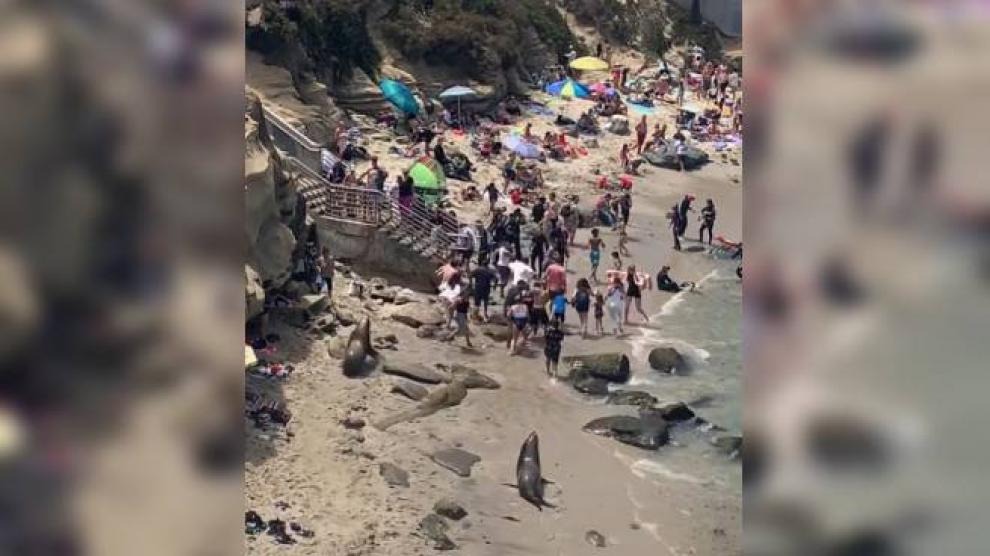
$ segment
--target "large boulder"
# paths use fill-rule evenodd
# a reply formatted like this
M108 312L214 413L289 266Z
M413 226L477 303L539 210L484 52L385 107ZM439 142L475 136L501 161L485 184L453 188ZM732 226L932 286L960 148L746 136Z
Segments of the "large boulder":
M651 350L648 356L649 363L652 369L662 372L672 374L678 371L687 371L686 359L676 350L670 347L659 347Z
M288 226L276 220L269 220L261 227L254 249L254 256L255 266L263 282L270 281L275 284L281 285L290 278L292 267L292 257L296 244L295 238Z
M596 396L604 396L608 394L608 381L591 375L585 369L578 369L573 371L570 377L572 387L579 392L589 395Z
M620 353L605 353L601 354L581 355L564 357L563 362L570 367L571 371L582 369L592 376L611 382L624 383L630 379L630 364L627 356Z
M438 326L447 323L447 317L440 308L434 305L425 303L409 303L396 307L391 314L391 318L396 321L407 325L414 328L418 328L425 325L434 326Z
M651 407L659 401L656 397L646 392L640 391L621 390L610 393L605 403L616 405L630 405L642 407Z
M669 425L660 417L651 415L637 417L620 415L596 419L584 425L583 430L590 433L613 438L620 442L644 449L655 450L669 442Z
M655 166L671 169L680 169L680 165L677 156L676 149L672 143L670 143L662 147L644 152L642 156L646 161ZM685 160L685 169L690 170L698 168L709 162L709 157L707 153L695 147L687 146L684 154Z

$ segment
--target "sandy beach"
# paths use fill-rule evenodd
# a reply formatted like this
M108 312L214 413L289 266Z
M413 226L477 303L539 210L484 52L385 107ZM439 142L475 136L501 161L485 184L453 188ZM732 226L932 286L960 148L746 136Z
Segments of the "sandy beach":
M297 545L281 546L265 535L248 536L247 551L253 554L339 554L412 555L436 552L417 527L439 499L452 498L468 512L462 520L449 522L448 536L463 554L491 555L670 554L732 554L741 552L741 470L738 462L711 446L712 432L703 427L680 425L672 429L671 442L654 453L581 431L586 422L605 415L634 414L633 407L607 405L545 375L540 341L533 342L528 354L509 356L504 344L480 335L474 349L463 348L463 338L452 343L418 338L414 329L385 317L383 311L364 311L370 314L372 337L395 334L398 350L384 352L392 362L468 366L499 381L500 390L472 389L460 405L379 432L369 423L416 403L390 391L397 378L386 374L351 380L341 374L341 362L326 353L333 338L312 338L288 326L278 325L280 356L298 367L290 378L277 384L294 416L288 426L259 430L248 422L247 506L267 519L277 516L315 531L311 538L296 537ZM714 233L733 239L741 237L740 166L715 158L699 171L684 173L644 165L634 187L628 262L655 276L661 264L669 264L676 280L721 280L725 288L741 289L731 264L714 260L693 241L684 241L685 251L674 252L664 213L686 193L713 199L720 212ZM674 397L692 377L663 376L644 365L643 350L664 343L665 320L679 317L673 306L689 306L708 295L705 283L664 309L674 294L647 290L642 301L652 322L628 327L623 337L582 337L573 333L578 319L571 313L562 354L620 352L632 355L633 377L653 374L651 391L664 402L686 401ZM586 158L545 164L546 192L577 193L585 203L596 197L593 170L616 171L620 144L632 138L604 133ZM520 445L531 430L539 433L543 475L554 483L547 486L547 499L557 507L538 511L504 483L515 483L515 467ZM430 460L432 451L457 447L481 457L465 478ZM589 271L586 247L573 248L568 268L570 286ZM389 486L379 472L382 463L392 463L408 473L408 487ZM368 145L392 175L408 163L405 159L386 156L387 142ZM698 390L699 399L738 396L738 364L726 392ZM487 203L454 203L463 220L487 212ZM474 174L479 187L498 178L498 161ZM537 136L552 128L552 120L528 116ZM347 279L337 279L334 303L346 304ZM581 100L554 106L574 115L589 105ZM585 537L593 529L607 541L604 548L593 547ZM602 229L608 252L617 244L614 232ZM452 199L467 184L448 180ZM578 231L577 245L587 245L588 229ZM724 428L738 435L738 416ZM698 234L693 215L687 238ZM341 328L336 336L346 338L350 328Z

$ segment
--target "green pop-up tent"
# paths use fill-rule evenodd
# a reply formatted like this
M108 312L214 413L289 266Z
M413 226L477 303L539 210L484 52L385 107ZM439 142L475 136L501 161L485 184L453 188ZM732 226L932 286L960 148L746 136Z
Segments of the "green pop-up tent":
M445 175L443 170L435 160L425 156L415 161L408 170L408 174L413 181L416 192L424 201L430 204L436 204L439 200L445 190Z

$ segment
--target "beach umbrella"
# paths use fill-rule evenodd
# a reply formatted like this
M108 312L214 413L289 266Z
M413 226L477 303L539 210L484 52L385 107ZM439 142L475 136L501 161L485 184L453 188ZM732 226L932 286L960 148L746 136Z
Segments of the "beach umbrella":
M445 185L445 176L443 170L435 160L424 156L412 164L408 170L408 175L413 181L415 187L421 194L424 199L432 203L437 201Z
M408 87L402 83L391 79L384 79L379 83L379 87L384 97L398 109L407 114L414 115L419 113L420 106L415 97Z
M546 92L552 95L557 96L576 98L587 98L591 95L588 88L582 84L570 78L564 80L552 83L545 88Z
M456 99L458 110L458 121L461 121L461 100L464 98L469 98L477 96L477 92L468 87L462 86L454 86L445 90L438 95L443 100L452 100Z
M512 152L514 152L523 158L539 158L540 154L540 147L533 143L528 142L521 136L517 134L509 135L504 142L504 146Z
M599 58L591 56L586 56L573 60L570 64L570 68L583 71L600 71L609 69L609 63Z

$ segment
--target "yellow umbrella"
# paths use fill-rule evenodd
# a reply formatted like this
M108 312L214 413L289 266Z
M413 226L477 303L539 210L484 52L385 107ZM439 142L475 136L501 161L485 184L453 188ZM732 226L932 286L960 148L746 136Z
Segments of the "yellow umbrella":
M570 63L570 67L577 70L586 71L600 71L609 69L609 64L605 61L593 56L585 56L574 60Z

